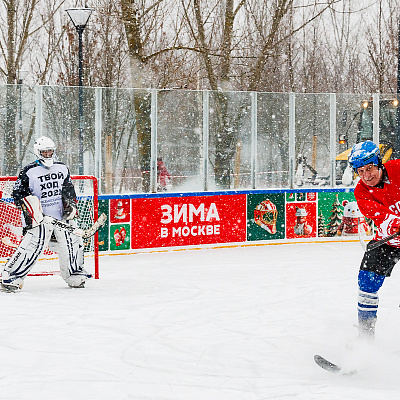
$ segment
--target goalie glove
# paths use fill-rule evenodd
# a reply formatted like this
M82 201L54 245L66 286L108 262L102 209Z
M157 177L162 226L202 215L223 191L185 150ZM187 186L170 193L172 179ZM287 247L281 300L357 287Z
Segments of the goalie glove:
M27 230L40 225L44 218L40 201L38 197L33 195L29 195L22 199L20 206L23 212Z
M78 218L79 216L77 205L75 201L71 199L72 200L65 201L64 204L64 208L63 219L66 220L71 220L75 218Z

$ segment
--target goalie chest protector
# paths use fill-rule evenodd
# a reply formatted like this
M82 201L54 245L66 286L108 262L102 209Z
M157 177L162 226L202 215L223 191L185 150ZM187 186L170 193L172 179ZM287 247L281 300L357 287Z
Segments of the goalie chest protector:
M68 168L65 164L58 162L54 163L50 168L46 168L36 162L26 166L21 172L15 184L13 192L13 196L16 201L20 200L30 194L37 196L40 200L44 214L55 218L61 220L63 215L63 197L68 198L76 198L75 192L69 172Z

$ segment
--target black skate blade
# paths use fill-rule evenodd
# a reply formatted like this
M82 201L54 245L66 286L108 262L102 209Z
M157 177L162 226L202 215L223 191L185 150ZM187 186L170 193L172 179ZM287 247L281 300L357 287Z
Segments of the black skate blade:
M329 361L323 357L319 355L315 355L314 358L314 360L318 366L319 365L322 368L330 372L334 373L338 373L341 371L341 367Z
M319 355L315 355L314 357L314 361L315 361L317 365L329 372L342 375L351 376L356 374L356 370L346 371L345 371L339 366L329 361L323 357Z

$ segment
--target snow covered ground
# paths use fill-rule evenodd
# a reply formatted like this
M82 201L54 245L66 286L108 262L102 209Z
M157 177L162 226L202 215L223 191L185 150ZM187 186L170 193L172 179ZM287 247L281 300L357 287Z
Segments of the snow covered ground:
M28 277L22 292L15 294L1 293L0 399L44 399L231 400L292 399L366 400L395 399L400 398L400 292L399 288L400 266L382 287L376 342L371 345L358 342L356 325L357 274L362 252L360 243L291 244L238 248L228 248L100 257L100 280L91 280L85 289L68 289L60 276ZM324 371L314 363L313 356L318 353L350 369L358 369L355 376L339 376Z

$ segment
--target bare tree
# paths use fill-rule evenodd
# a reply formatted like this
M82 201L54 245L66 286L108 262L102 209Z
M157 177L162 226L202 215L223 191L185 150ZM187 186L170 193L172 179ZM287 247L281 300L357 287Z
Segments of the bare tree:
M17 110L17 90L16 86L10 86L16 83L20 72L29 55L28 50L34 51L32 47L36 37L40 36L42 30L46 23L51 20L56 12L64 1L51 2L52 6L46 9L46 12L41 12L39 0L2 0L0 7L4 8L6 12L6 20L2 21L7 28L6 30L0 30L0 50L2 54L4 62L4 66L0 66L0 73L5 79L7 83L6 107L5 141L6 143L4 157L4 174L14 174L17 168L16 133L15 125ZM21 159L23 155L20 154Z
M132 83L135 88L149 88L153 86L153 78L151 69L148 65L151 58L151 54L158 49L152 48L152 43L156 42L159 33L158 28L162 31L163 19L167 19L168 3L166 0L158 0L154 1L149 4L145 1L131 0L120 0L121 10L121 17L125 27L131 70ZM134 99L138 147L139 151L139 162L143 180L143 191L150 191L150 170L151 148L151 124L150 120L151 102L151 94L147 91L135 91Z
M369 18L362 19L365 26L366 38L365 46L368 52L368 60L366 68L367 73L363 76L365 84L369 91L374 92L387 93L396 93L397 58L398 36L398 3L392 0L378 0L374 7L370 7Z

